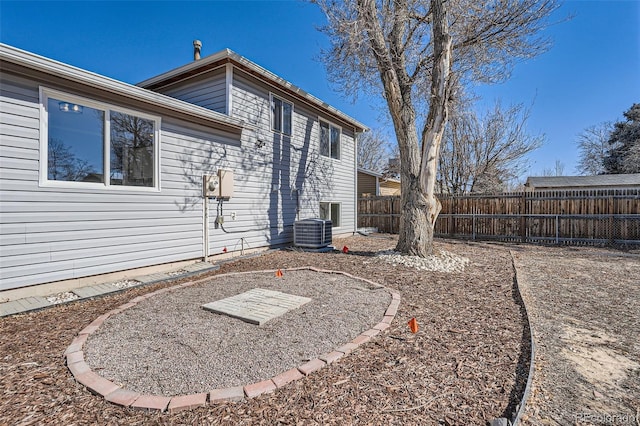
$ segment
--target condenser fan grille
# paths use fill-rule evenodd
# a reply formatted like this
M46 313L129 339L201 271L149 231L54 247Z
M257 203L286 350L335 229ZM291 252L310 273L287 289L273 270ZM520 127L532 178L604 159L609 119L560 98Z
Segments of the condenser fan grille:
M294 244L299 247L320 248L330 245L332 241L332 224L331 220L317 219L305 219L294 223Z

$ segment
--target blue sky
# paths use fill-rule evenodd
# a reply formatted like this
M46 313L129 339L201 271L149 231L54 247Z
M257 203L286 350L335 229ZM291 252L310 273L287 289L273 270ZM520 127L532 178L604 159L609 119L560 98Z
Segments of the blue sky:
M203 42L203 57L227 47L288 80L373 128L387 127L377 106L362 98L356 105L328 83L323 65L317 59L321 48L327 46L327 39L315 29L324 23L324 17L314 5L293 1L212 1L182 2L122 1L108 2L0 1L0 40L4 43L122 81L135 83L192 61L192 40L199 39ZM578 154L575 143L576 135L590 125L622 119L622 112L640 100L640 1L566 1L553 19L560 22L569 14L573 19L548 27L547 33L554 41L554 47L544 55L517 65L510 80L502 84L475 88L487 105L500 98L504 106L511 103L533 104L528 129L533 134L545 133L547 137L545 145L530 156L531 165L530 174L538 174L559 160L565 164L565 174L573 174Z

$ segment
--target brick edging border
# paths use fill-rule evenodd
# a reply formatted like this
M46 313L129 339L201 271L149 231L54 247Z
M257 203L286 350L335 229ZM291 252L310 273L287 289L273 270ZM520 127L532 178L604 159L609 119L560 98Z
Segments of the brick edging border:
M194 285L224 276L242 275L259 273L276 272L276 270L262 270L221 274L165 288L134 298L128 302L100 316L79 332L64 353L67 366L76 381L88 388L91 392L105 398L108 402L125 407L171 413L187 409L228 401L240 401L245 398L253 398L265 393L270 393L290 383L303 378L329 365L355 350L389 327L397 312L400 302L400 294L372 281L340 271L319 269L311 267L286 268L282 271L295 271L306 270L322 273L343 275L353 279L368 283L377 289L384 289L391 294L391 301L381 321L371 329L365 331L349 342L328 353L320 355L297 367L281 373L267 380L242 386L214 390L204 393L180 395L170 397L142 394L123 388L93 372L84 359L83 347L89 335L96 331L109 317L137 305L140 302L154 296Z

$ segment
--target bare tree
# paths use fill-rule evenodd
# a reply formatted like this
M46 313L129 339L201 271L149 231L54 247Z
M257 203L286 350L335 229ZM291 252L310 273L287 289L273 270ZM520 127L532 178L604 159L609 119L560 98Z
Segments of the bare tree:
M356 93L363 90L370 94L383 94L393 123L400 154L402 193L402 214L397 251L425 257L433 252L433 227L441 206L435 196L436 174L441 140L449 114L449 102L456 97L456 89L462 83L472 81L495 82L506 78L515 59L529 58L546 50L549 44L536 35L545 24L545 19L557 6L554 0L497 0L491 1L445 0L312 0L321 6L329 22L323 30L330 38L332 48L322 54L333 82L339 82L347 93Z
M613 123L609 122L604 122L599 124L588 127L579 134L577 139L577 143L580 153L580 157L576 168L576 172L582 175L597 175L605 173L604 159L607 155L609 147L609 141L613 128Z
M52 180L77 181L84 181L90 178L95 171L94 167L86 160L76 157L71 148L61 140L56 138L50 138L48 144L48 154L47 158L48 164L48 178Z
M493 108L480 117L467 105L463 105L452 113L444 137L441 155L439 159L438 186L441 193L463 194L470 193L492 193L506 191L511 184L527 167L526 155L541 146L544 140L544 135L530 135L526 130L526 123L529 117L530 110L519 104L504 109L498 101Z
M151 120L124 113L112 111L110 116L111 124L111 183L134 186L153 186L154 170L154 146L154 125Z
M390 147L388 141L384 138L379 130L372 130L363 134L358 140L358 167L371 171L378 172L382 172L389 161Z
M554 166L550 168L545 168L542 172L542 176L564 176L565 164L560 161L561 160L556 160Z

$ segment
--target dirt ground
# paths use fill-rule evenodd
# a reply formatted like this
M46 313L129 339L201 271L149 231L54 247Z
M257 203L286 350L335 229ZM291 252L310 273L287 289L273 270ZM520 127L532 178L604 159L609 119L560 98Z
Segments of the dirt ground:
M398 314L390 328L356 351L320 371L266 395L236 403L225 403L172 414L149 413L112 405L75 382L64 363L63 353L77 332L100 315L137 296L167 286L175 285L177 281L134 289L97 299L78 302L0 320L0 425L58 424L70 425L91 424L128 425L167 424L226 424L230 425L285 424L484 425L493 418L509 416L522 394L528 368L529 338L514 290L513 271L510 253L504 246L485 247L442 241L436 247L470 258L470 263L462 273L427 272L390 264L371 257L374 252L395 246L395 237L381 236L377 238L357 236L333 242L336 247L349 246L349 254L338 252L322 254L283 250L223 265L218 273L304 266L340 270L378 282L400 292L402 297ZM410 332L406 322L413 317L417 319L420 329L416 335Z
M535 370L532 395L523 418L523 425L574 425L609 424L640 425L640 255L611 250L588 248L545 248L529 246L512 247L519 282L532 324L536 347Z

